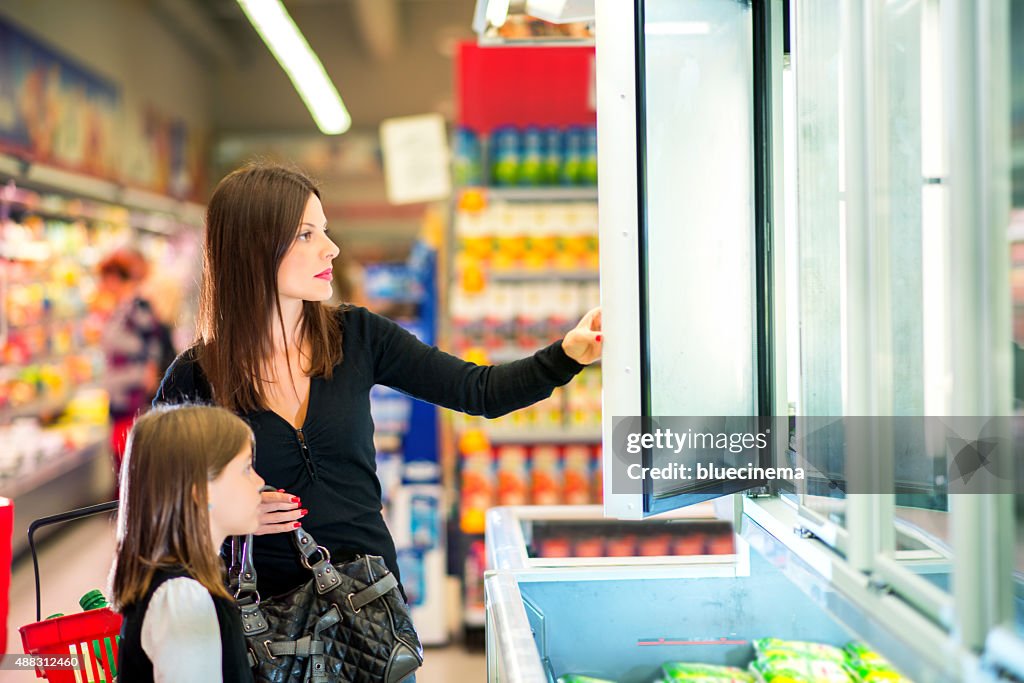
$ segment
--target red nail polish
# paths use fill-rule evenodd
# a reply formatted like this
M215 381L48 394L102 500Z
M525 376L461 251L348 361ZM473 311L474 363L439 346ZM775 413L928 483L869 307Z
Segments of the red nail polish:
M300 511L301 515L303 515L304 516L308 514L308 509L303 509Z
M300 503L300 498L298 497L292 497L290 501L290 502L295 503Z
M293 528L301 528L301 526L302 526L300 522L295 522Z
M285 492L284 489L277 489L277 492L283 492L281 493Z
M601 342L602 340L602 335L598 334L595 338L597 342Z

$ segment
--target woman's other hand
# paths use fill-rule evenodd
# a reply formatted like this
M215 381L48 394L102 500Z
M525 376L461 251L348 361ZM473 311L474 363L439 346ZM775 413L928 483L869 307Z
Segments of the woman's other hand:
M301 508L301 502L299 498L283 491L284 490L262 492L259 516L259 526L254 533L260 535L288 532L301 526L300 520L309 511Z
M566 334L562 342L562 347L566 355L581 364L586 365L592 363L600 358L602 349L601 318L601 308L595 308L585 314L578 324Z

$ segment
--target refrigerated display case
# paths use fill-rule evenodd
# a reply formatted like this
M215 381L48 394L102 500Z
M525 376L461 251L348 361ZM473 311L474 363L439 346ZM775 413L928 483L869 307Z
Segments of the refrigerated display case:
M533 557L530 540L544 525L586 525L599 519L599 510L540 508L496 508L490 512L487 538L489 570L485 580L488 614L488 681L545 682L571 673L622 683L648 683L657 679L663 663L677 661L747 668L754 657L753 641L766 637L822 643L841 648L852 642L865 643L884 656L906 677L917 682L954 680L960 663L953 652L937 652L931 660L917 657L909 643L923 634L906 622L870 612L839 587L849 577L812 541L779 526L794 511L777 498L763 505L761 511L742 515L735 531L735 552L721 555L666 556L654 558L576 558L553 560ZM694 528L714 520L705 509L673 518L616 522L622 532L644 526ZM729 516L732 501L726 497L717 506L718 515ZM879 592L878 600L895 600Z
M766 637L805 639L837 645L864 640L914 681L1009 681L1024 678L1024 566L1015 566L1014 499L1020 500L1020 421L1013 422L1007 198L1004 105L1006 72L1006 1L849 3L838 0L690 0L596 0L601 288L604 330L602 432L605 517L638 522L716 498L736 531L736 557L708 564L674 557L652 564L562 557L554 567L529 557L525 532L487 552L495 561L487 577L489 675L493 680L540 681L571 673L625 681L654 681L658 664L671 659L745 665L752 657L751 640ZM652 479L623 483L627 463L653 469L672 463L671 450L648 445L628 452L622 420L647 433L665 416L696 421L747 419L774 427L762 454L775 466L797 457L825 457L832 467L814 475L824 492L770 478L713 477L699 484ZM956 415L997 423L994 488L954 489L953 478L968 479L956 461L983 442L985 435L900 446L886 420L917 415L951 429ZM897 476L906 454L924 456L933 476L909 492ZM801 441L801 423L820 416L867 420Z

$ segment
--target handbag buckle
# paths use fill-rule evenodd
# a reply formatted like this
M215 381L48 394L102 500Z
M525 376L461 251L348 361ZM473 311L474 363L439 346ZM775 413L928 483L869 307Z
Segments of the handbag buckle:
M323 546L318 545L316 549L321 555L321 561L326 561L329 565L331 557L329 551ZM309 558L304 555L299 559L306 569L311 570L313 565L309 562Z
M350 607L353 611L355 613L359 613L361 610L361 608L357 609L353 606L352 599L355 594L356 593L350 593L347 595L347 599L349 603Z
M252 591L251 593L247 594L245 600L252 596L255 596L255 600L254 605L257 606L260 604L260 595L258 591ZM240 602L243 598L240 597L242 592L240 587L236 592L234 596L236 600Z
M263 643L267 653L271 660L275 660L278 658L273 655L270 649L270 645L272 641L268 639L268 640L263 641Z

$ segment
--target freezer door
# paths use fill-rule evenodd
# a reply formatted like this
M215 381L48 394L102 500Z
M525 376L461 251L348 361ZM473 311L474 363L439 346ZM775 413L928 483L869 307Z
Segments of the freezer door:
M638 518L763 484L751 480L697 479L689 450L628 443L637 433L657 430L660 417L686 417L679 425L699 430L740 429L754 416L771 414L766 321L767 272L761 262L768 209L758 196L766 196L764 175L754 171L771 150L759 132L755 137L755 117L760 98L755 89L755 30L768 34L761 12L750 3L736 0L636 0L598 0L596 7L600 225L603 321L605 330L603 428L605 513L618 518ZM655 479L643 467L679 475ZM678 467L691 467L689 479Z

